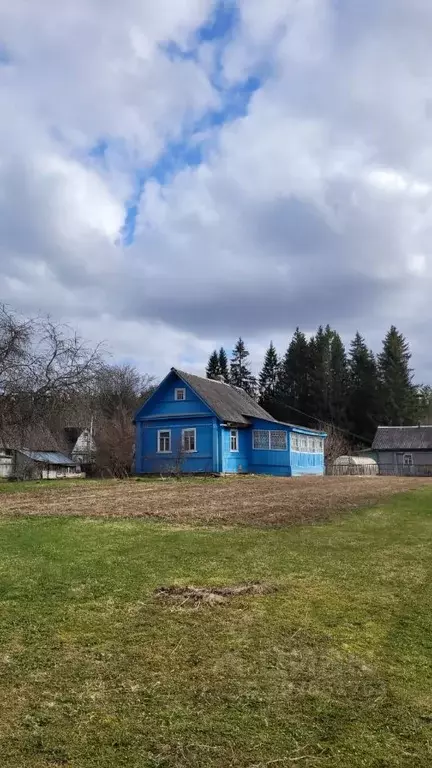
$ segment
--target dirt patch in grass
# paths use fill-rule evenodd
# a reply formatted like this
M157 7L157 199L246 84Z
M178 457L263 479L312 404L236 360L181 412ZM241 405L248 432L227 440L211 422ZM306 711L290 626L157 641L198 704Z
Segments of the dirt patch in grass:
M66 488L58 488L18 493L2 493L0 499L0 516L65 516L133 518L137 517L157 519L181 525L285 525L329 520L339 513L374 504L395 494L432 484L432 479L392 477L311 477L297 478L251 477L222 478L211 482L203 480L180 482L173 481L140 483L133 480L104 483L85 482Z
M192 604L196 606L205 603L212 605L217 604L222 604L235 597L244 596L258 596L268 594L277 591L277 587L261 583L247 583L230 586L209 588L189 586L184 587L178 586L170 586L157 588L154 593L156 597L186 606Z

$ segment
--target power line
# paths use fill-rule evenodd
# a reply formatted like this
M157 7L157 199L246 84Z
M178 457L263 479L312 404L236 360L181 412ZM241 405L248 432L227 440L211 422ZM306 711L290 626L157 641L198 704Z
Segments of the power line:
M371 441L346 429L339 427L332 422L328 422L306 413L273 397L267 398L276 404L280 405L304 416L309 419L313 420L320 424L330 427L343 433L351 436L356 438L369 445Z

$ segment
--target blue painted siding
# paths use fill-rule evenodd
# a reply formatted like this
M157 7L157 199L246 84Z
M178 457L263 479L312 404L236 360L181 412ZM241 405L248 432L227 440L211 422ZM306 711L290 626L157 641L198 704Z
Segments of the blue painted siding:
M238 429L238 452L232 452L230 449L230 441L231 429L223 427L221 427L222 457L222 471L225 473L243 473L248 472L249 458L249 449L251 437L251 433L250 429Z
M290 465L289 436L290 428L284 425L277 424L263 420L254 419L252 426L249 431L250 458L249 463L249 472L256 474L267 474L281 476L291 476L291 470ZM287 433L287 450L255 450L253 447L253 430L262 430L281 431Z
M140 436L137 440L137 463L136 470L138 474L169 473L178 470L179 464L179 457L181 456L180 466L183 473L208 473L219 471L215 464L217 457L214 453L214 445L215 419L192 419L172 418L168 424L165 420L153 421L142 421L137 426L137 432L140 432ZM196 453L186 454L181 455L181 437L182 429L196 428ZM158 454L158 432L160 430L171 429L171 452L166 454ZM140 446L140 453L138 457L138 446Z
M292 476L313 475L323 475L325 470L324 457L324 452L320 453L314 453L292 450L290 445L290 460ZM309 436L318 437L317 433L312 433L304 429L296 428L291 431L291 436L296 434Z
M166 416L209 415L213 414L207 405L185 384L176 376L171 376L168 381L164 382L143 407L137 416L137 420L144 418L148 419L160 416ZM175 391L178 387L185 390L186 399L183 401L175 401Z
M298 476L307 474L314 475L320 475L324 474L324 454L312 454L292 451L290 460L291 466L291 472L292 476Z

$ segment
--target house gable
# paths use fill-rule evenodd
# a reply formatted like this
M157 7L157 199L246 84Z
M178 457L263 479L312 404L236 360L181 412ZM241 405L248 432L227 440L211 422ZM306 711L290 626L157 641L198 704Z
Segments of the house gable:
M184 381L176 372L171 371L168 375L161 383L157 389L141 408L135 417L135 421L144 421L161 418L198 417L214 415L211 409L189 384ZM177 399L181 396L182 399Z

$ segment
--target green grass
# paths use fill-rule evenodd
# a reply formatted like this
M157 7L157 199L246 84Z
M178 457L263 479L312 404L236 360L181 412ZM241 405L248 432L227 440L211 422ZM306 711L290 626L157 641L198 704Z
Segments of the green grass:
M79 479L67 478L69 479L49 480L39 480L17 481L0 481L0 493L9 493L31 491L46 490L60 488L69 488L78 484L88 483L91 482L83 479Z
M52 768L59 765L74 768L281 767L318 768L420 768L432 765L432 491L422 490L392 498L391 502L328 524L284 529L178 529L146 521L38 518L0 521L0 765L9 768ZM225 605L194 607L163 604L152 596L155 587L172 584L223 585L258 579L279 586L279 591L264 596L235 598Z

